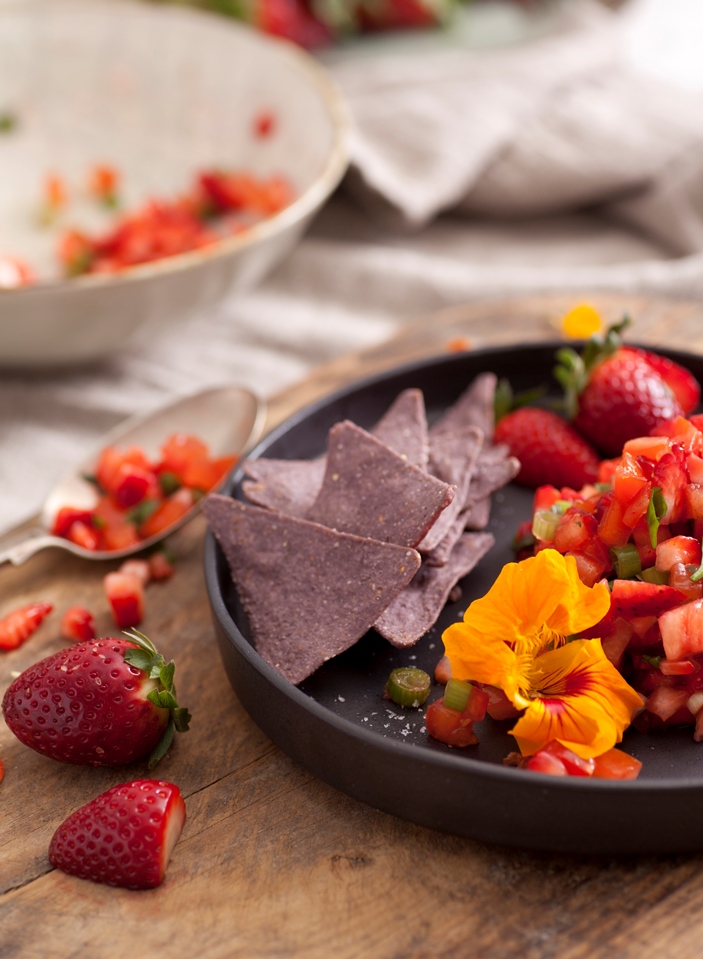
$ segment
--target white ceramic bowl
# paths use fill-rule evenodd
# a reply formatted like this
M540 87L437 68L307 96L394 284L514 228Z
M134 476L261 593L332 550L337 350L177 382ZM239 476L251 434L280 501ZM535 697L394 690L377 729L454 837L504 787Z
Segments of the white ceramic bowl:
M290 250L310 220L341 179L347 164L345 115L340 98L324 72L311 57L289 43L270 38L227 19L181 7L144 4L127 0L11 0L0 4L0 109L16 114L17 128L0 136L0 255L16 255L37 266L43 279L34 286L0 291L0 367L50 366L91 360L117 352L136 330L172 324L210 306L230 292L251 287ZM260 175L281 174L291 182L297 199L279 214L211 247L132 268L118 274L59 279L53 265L54 230L73 225L71 204L50 230L37 226L42 184L50 171L63 176L78 194L89 169L100 162L116 165L124 181L124 207L131 210L147 197L182 194L197 170L214 166L252 171ZM254 120L264 111L276 117L273 133L266 138L253 135Z

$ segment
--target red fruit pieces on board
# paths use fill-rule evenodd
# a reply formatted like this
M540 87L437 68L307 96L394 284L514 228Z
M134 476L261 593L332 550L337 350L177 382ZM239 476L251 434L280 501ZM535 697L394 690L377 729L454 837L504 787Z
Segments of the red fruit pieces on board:
M0 650L11 650L20 646L33 634L44 619L53 609L52 603L38 602L16 609L0 620Z
M578 489L597 480L600 458L591 445L568 423L552 411L535 407L524 407L507 414L496 426L494 439L496 443L506 445L522 465L516 480L519 484L534 488L545 485Z
M84 607L80 606L72 606L64 614L61 621L60 631L63 638L77 642L84 642L94 639L96 635L94 618L91 612Z
M84 879L130 889L154 888L162 882L171 853L181 834L186 818L185 804L177 785L159 780L137 780L111 788L74 812L56 830L50 844L49 858L52 865L66 873Z
M130 628L139 625L142 621L144 610L144 588L141 579L131 572L118 572L107 573L104 579L104 588L113 616L116 625L122 629Z

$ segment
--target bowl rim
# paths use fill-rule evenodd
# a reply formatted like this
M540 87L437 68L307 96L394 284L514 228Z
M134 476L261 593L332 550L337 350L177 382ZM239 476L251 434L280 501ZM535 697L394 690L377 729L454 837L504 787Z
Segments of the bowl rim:
M86 289L98 289L113 286L116 282L130 284L191 268L224 258L292 228L317 209L339 184L349 164L350 121L347 109L341 94L328 72L306 51L291 41L259 31L242 22L211 12L178 6L147 5L134 0L61 0L62 12L74 17L82 6L93 14L101 8L113 12L121 7L140 11L152 16L168 16L174 19L221 20L223 28L252 37L257 42L277 48L279 54L305 75L319 94L329 114L333 128L332 145L322 170L311 184L283 210L251 226L242 234L230 236L204 247L125 268L116 273L86 274L76 277L41 281L25 286L0 288L0 297L32 297L48 292L63 295ZM33 0L29 6L25 0L6 0L0 6L0 18L10 14L41 15L41 7L47 7L55 12L59 7L55 0Z

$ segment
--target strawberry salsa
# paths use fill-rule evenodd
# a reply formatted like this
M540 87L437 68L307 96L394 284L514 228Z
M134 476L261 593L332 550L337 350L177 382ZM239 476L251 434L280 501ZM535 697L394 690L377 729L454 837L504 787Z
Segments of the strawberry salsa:
M97 504L91 509L64 507L57 512L51 528L51 534L65 538L88 550L114 551L138 546L141 542L161 533L182 519L204 494L218 485L238 460L235 456L212 458L205 443L196 436L180 433L169 437L161 447L159 459L152 461L139 446L124 450L108 446L100 452L93 475L85 477L96 486L98 497Z

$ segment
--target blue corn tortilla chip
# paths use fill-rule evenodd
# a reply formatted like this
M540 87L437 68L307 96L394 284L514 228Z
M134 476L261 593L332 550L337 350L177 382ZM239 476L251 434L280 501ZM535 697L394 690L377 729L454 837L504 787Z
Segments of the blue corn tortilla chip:
M369 433L349 421L342 421L329 431L326 469L322 487L315 502L307 514L308 519L338 530L412 548L423 539L440 514L452 501L456 488L409 464L399 455Z
M314 502L321 488L325 470L326 456L310 460L283 460L263 458L244 461L243 470L247 478L241 486L249 502L303 518ZM428 427L422 391L417 389L403 390L370 432L401 456L410 464L425 470L428 460Z
M387 608L375 623L374 628L392 644L398 647L407 647L415 644L436 622L454 586L473 569L494 544L494 537L489 533L465 533L458 540L447 563L440 567L432 567L423 562L422 566L411 582Z
M298 684L318 669L324 662L353 646L371 627L385 609L400 593L420 568L420 556L415 550L331 530L318 524L247 504L212 493L205 501L204 513L227 559L237 592L247 615L255 648L262 658L293 684Z
M447 432L431 437L430 444L429 470L433 475L446 482L456 486L456 493L453 501L441 514L418 546L420 553L429 553L439 544L454 526L468 495L475 467L483 445L483 432L478 428L471 425L461 430Z

